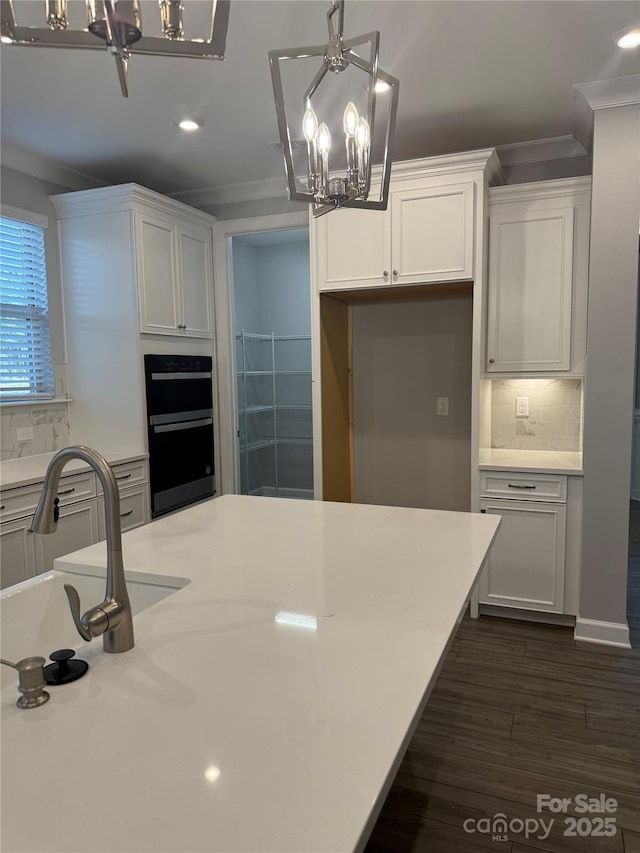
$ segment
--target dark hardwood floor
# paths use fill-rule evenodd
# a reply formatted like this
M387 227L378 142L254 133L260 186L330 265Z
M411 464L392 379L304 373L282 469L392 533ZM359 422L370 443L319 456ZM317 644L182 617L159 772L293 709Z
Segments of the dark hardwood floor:
M632 502L630 518L628 614L633 649L625 650L574 642L573 629L488 617L463 621L368 843L365 853L473 853L490 850L515 853L580 851L584 853L640 853L640 504ZM578 795L614 797L618 805L615 813L575 813L573 799ZM565 836L570 816L585 819L575 829L587 833L592 828L610 832L596 817L615 817L615 836ZM572 800L567 813L536 812L538 793ZM477 822L499 814L509 822L506 840L495 840L490 833L464 830L490 828ZM531 822L543 818L544 828ZM550 818L555 818L545 839Z

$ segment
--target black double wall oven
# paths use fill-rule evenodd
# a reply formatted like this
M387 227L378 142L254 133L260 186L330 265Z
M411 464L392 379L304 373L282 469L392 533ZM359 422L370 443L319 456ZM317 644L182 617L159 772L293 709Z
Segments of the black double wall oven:
M212 378L212 358L200 356L144 355L145 370L151 499L151 513L153 518L215 494L213 407Z

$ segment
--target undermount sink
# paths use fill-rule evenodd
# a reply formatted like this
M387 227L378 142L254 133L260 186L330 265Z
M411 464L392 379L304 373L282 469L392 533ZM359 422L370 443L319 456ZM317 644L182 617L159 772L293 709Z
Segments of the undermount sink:
M0 633L2 657L14 661L33 655L47 657L53 651L64 648L76 648L83 643L74 625L64 587L65 582L71 584L78 590L82 608L86 609L103 601L105 593L105 578L96 576L61 572L55 570L3 590L0 594ZM127 578L127 588L134 616L174 593L189 583L186 579L170 578L160 578L145 582ZM6 669L2 667L2 679L4 683Z

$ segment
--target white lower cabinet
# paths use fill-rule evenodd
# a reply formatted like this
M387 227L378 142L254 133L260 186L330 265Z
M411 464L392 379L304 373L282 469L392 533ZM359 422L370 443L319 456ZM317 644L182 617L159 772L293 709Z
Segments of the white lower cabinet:
M59 513L57 529L54 534L35 534L30 531L34 512L42 489L42 483L35 483L25 486L3 490L0 496L0 588L4 588L51 570L55 559L94 544L106 537L104 513L104 500L101 488L93 472L88 471L61 478L58 491ZM149 522L148 468L145 460L112 465L120 492L120 512L123 531Z
M484 496L480 500L480 511L502 516L502 521L479 584L479 602L484 604L557 613L565 612L565 597L566 477L538 475L531 477L521 473L483 472L481 479ZM497 499L486 495L487 488L494 489L501 480L506 490L510 487L518 491L518 498L526 494L527 500ZM541 501L535 495L538 488L546 495ZM555 493L557 497L546 497Z
M70 505L60 506L57 530L54 534L35 534L30 531L33 518L32 512L26 517L8 521L3 521L0 525L0 589L28 579L52 569L54 559L98 542L98 517L95 497Z
M35 575L35 552L33 542L33 535L29 530L32 518L28 517L4 522L0 525L0 588L4 588L28 579Z
M60 508L57 529L54 534L31 534L34 542L35 550L35 573L40 574L53 569L53 561L59 557L89 546L98 541L98 518L95 498Z

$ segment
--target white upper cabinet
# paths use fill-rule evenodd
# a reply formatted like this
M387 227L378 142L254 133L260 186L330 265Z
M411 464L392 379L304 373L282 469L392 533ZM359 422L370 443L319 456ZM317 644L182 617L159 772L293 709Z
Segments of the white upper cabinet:
M145 213L135 213L140 322L140 331L164 334L176 334L180 323L179 316L179 296L176 279L177 275L176 251L174 235L174 227L171 222Z
M473 182L459 184L393 191L391 196L392 250L392 283L405 284L446 281L469 280L473 278Z
M138 299L138 330L143 333L204 338L212 338L212 233L213 217L134 184L129 184L51 197L59 219L62 245L65 288L70 289L79 262L86 263L79 253L81 246L87 258L100 258L100 269L93 272L91 280L118 276L120 289L126 289ZM123 265L132 272L126 283L122 281Z
M318 253L317 260L319 290L363 288L389 284L391 264L391 221L388 211L368 211L346 208L323 216L317 222Z
M177 281L180 298L183 333L187 336L211 338L212 328L211 324L212 316L211 303L213 286L212 273L211 230L183 224L178 224L176 228L177 241L178 269Z
M136 211L136 229L140 331L144 333L166 334L210 338L211 333L212 258L210 230L178 221L173 217L161 218Z
M400 284L412 284L466 280L473 279L474 195L474 182L439 184L435 180L423 179L415 182L399 181L390 190L388 210L384 211L370 211L348 208L327 214L316 221L317 257L317 287L319 291L343 290Z
M487 372L583 372L585 355L588 246L588 184L582 179L554 182L498 188L490 191L489 266L487 329Z

